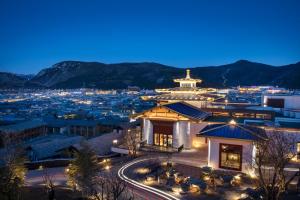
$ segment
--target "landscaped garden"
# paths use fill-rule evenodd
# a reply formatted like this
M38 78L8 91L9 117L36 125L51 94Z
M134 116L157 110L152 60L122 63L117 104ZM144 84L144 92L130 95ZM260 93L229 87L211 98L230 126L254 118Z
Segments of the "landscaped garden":
M239 199L248 199L252 196L258 199L260 192L254 190L254 179L244 174L236 172L218 170L214 170L209 167L196 167L173 163L167 161L167 160L152 159L142 163L138 163L132 166L126 172L129 177L146 185L151 186L169 193L181 199L228 199L232 200Z

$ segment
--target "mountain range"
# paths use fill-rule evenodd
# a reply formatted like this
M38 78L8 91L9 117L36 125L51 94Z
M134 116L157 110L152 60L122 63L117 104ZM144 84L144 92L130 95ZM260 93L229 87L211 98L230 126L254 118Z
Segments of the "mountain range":
M151 62L131 63L106 64L98 62L64 61L56 64L49 68L44 69L34 76L28 75L21 75L5 72L0 72L0 88L4 89L9 88L82 88L121 89L130 86L137 86L148 89L159 88L174 87L173 78L185 77L185 69L173 67ZM275 66L242 60L229 64L217 66L197 67L191 68L191 76L194 78L199 78L203 80L200 87L215 87L220 88L236 86L240 85L244 86L255 85L270 85L295 89L300 89L300 62L293 64L281 66Z

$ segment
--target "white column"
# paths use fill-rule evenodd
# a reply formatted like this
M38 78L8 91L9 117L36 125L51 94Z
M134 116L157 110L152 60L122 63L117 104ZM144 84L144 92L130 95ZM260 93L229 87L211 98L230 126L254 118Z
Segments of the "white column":
M147 140L147 144L153 144L153 126L150 120L144 118L143 121L143 134L142 138L143 140Z
M184 144L185 148L189 148L187 149L191 148L191 123L189 122L187 122L186 127L186 132L185 130L186 135L185 140L185 146Z
M150 120L148 120L149 122L149 130L148 139L147 140L149 141L148 144L153 144L153 125Z
M209 137L208 140L208 152L207 163L208 161L207 165L211 167L210 162L211 157L210 159L211 156L211 142Z
M173 146L174 148L178 148L180 146L179 143L179 122L175 122L173 125L173 142L172 140Z
M186 123L185 121L181 121L177 123L179 123L179 139L178 144L179 146L184 145L184 148L186 148L185 144L186 145L185 139L186 141Z

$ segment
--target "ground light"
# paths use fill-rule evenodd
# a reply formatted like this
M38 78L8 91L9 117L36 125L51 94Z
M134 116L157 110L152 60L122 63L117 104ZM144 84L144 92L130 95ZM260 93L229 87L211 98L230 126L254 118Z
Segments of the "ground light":
M140 167L142 168L138 168L134 171L137 173L142 174L146 174L150 172L150 169L148 168Z
M105 168L107 170L109 170L111 167L112 166L106 165Z
M205 181L206 181L210 180L210 176L209 175L205 175L203 179Z
M241 174L237 174L239 175L235 175L234 178L236 181L240 182L241 180Z
M192 184L191 185L189 189L191 193L195 193L200 191L200 189L198 185Z
M40 165L38 169L39 170L43 170L44 169L43 165Z
M254 179L257 178L256 173L255 175L255 170L250 170L246 173L250 176L250 178Z
M248 194L244 193L243 192L240 196L241 199L245 199L248 198Z
M179 187L173 187L172 190L175 194L179 195L182 191L183 190Z

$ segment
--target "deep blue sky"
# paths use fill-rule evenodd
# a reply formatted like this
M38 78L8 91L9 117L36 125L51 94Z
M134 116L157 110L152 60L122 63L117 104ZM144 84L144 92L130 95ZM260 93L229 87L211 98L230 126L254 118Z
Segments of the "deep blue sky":
M294 63L300 61L300 0L294 0L195 0L134 0L109 0L105 1L85 0L25 0L21 1L11 0L0 0L0 71L8 71L20 73L34 73L59 61L68 60L96 61L108 63L125 62L153 61L178 67L189 67L224 64L244 59L276 65Z

